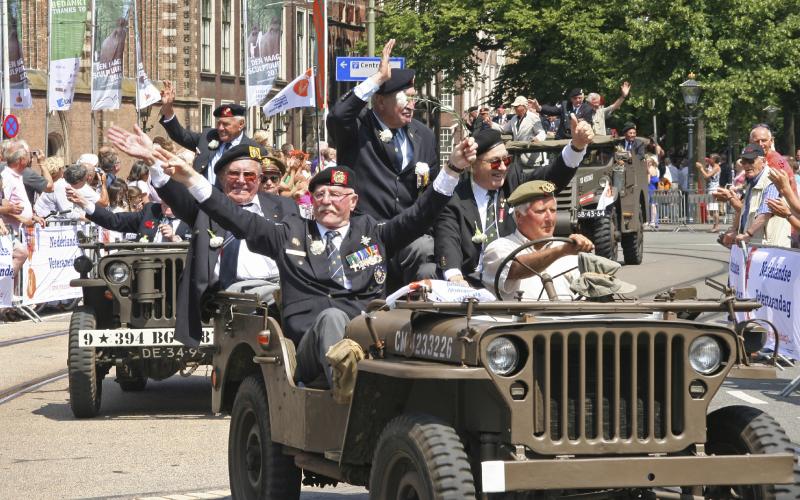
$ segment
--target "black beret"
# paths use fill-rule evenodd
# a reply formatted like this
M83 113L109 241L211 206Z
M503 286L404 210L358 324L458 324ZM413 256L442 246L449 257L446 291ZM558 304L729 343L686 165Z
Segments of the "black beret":
M214 166L215 175L224 167L236 160L243 159L251 159L262 165L265 162L269 161L268 156L268 152L265 148L243 144L239 144L228 149L219 159Z
M497 130L488 128L479 131L473 135L473 137L477 145L477 155L481 155L496 146L503 143L501 133Z
M238 104L233 103L231 104L223 104L218 107L213 111L213 115L218 118L222 117L226 117L239 116L244 117L246 113L246 108Z
M415 71L411 69L392 69L390 79L382 84L375 93L380 95L396 93L412 87L415 74Z
M478 107L476 106L472 106L467 109L468 114L469 113L474 112L478 110Z
M637 129L636 125L634 123L630 122L626 122L623 126L622 131L623 136L627 131L633 129Z
M336 166L323 169L314 176L309 183L309 191L313 193L316 187L321 186L338 186L356 189L356 179L354 171L347 166L339 165Z
M570 98L575 97L584 93L583 89L579 88L573 88L569 93L568 97Z

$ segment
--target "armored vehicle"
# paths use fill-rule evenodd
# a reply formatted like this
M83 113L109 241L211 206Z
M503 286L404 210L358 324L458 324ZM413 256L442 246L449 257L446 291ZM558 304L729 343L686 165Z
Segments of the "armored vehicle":
M563 236L577 232L589 237L595 245L596 254L613 260L617 259L619 246L621 245L625 264L641 264L643 257L643 231L646 220L648 179L647 169L642 159L617 147L619 141L607 136L596 136L569 186L557 195L558 219L556 235ZM551 158L560 152L568 142L567 140L548 140L540 142L506 142L509 152L518 156L525 153Z
M114 366L116 370L116 381L123 391L140 391L145 389L148 379L162 380L178 372L188 377L200 364L210 364L210 354L202 351L203 343L210 344L211 328L206 329L200 348L187 348L174 339L175 303L179 275L183 270L188 243L157 243L122 242L118 243L84 243L80 245L83 254L75 259L74 266L81 276L70 284L83 289L83 305L73 312L70 323L68 360L70 404L73 414L79 418L95 417L101 408L102 380Z
M759 334L750 322L725 326L678 319L679 312L722 311L731 315L761 307L757 302L736 300L732 290L721 286L720 300L682 300L690 290L672 291L647 302L636 300L549 302L496 301L432 302L424 295L390 305L378 300L368 312L350 322L346 335L367 357L351 367L352 392L343 392L334 379L335 390L294 383L295 350L277 323L254 298L240 294L220 293L214 301L213 411L231 413L228 458L233 498L298 499L301 482L322 486L340 481L367 486L373 499L580 498L797 498L800 475L793 446L778 423L760 410L735 405L708 412L710 403L727 376L754 376L775 371L752 366L743 341Z

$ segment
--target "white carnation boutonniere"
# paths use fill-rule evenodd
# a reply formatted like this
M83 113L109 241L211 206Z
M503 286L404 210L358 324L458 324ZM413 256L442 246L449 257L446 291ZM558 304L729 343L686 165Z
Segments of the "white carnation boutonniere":
M475 232L471 239L473 243L479 244L483 244L487 242L487 235L481 231L480 227L476 225L476 227Z
M139 240L139 242L146 243L150 242L150 241L147 235L143 235Z
M220 236L215 235L215 234L212 230L208 229L208 233L210 237L209 244L210 248L214 249L218 248L222 246L224 242L224 238Z
M391 142L393 138L393 135L390 129L385 129L380 132L379 137L382 142L387 143Z
M310 245L310 249L311 253L315 255L319 255L322 254L325 248L325 244L320 240L314 240Z
M209 150L216 150L219 146L219 142L216 140L211 140L210 142L209 140L208 146Z
M429 183L429 179L430 169L428 164L424 162L417 162L415 168L415 172L417 179L417 187L420 188L425 187Z

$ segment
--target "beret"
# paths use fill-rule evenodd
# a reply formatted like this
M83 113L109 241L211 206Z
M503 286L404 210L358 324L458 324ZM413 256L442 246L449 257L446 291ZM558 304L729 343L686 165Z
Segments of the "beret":
M411 69L392 69L390 79L382 84L376 92L376 94L382 95L395 93L409 88L413 86L415 71Z
M481 155L496 146L503 143L501 133L494 129L483 129L472 135L477 145L477 155Z
M572 88L574 89L570 90L568 97L570 98L575 97L584 93L583 89L579 88Z
M221 171L220 170L235 160L244 159L251 159L262 165L266 161L268 161L268 153L266 149L262 147L239 144L228 149L219 159L214 166L214 170L215 174Z
M325 168L316 174L309 183L309 191L312 192L319 186L340 186L355 189L356 185L355 180L356 178L353 170L346 166L338 165L337 166Z
M213 115L218 118L222 117L226 117L239 116L244 117L246 113L246 108L238 104L232 103L234 104L223 104L218 107L213 111Z
M262 172L265 171L269 167L274 167L278 169L283 176L287 169L285 163L281 160L273 156L268 155L262 159Z
M517 206L537 198L553 196L556 189L556 185L549 181L533 180L522 184L516 188L508 198L507 201L510 206Z

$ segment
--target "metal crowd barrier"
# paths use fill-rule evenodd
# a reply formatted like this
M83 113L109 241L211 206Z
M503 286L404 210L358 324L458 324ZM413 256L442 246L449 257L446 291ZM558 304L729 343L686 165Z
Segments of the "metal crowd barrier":
M672 190L656 191L651 195L651 201L656 207L659 224L676 225L675 232L685 229L693 231L691 225L711 223L712 219L707 208L715 201L710 193L698 193L692 190L684 191L677 189ZM729 224L732 217L732 210L727 203L718 203L720 224Z

